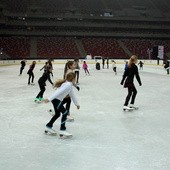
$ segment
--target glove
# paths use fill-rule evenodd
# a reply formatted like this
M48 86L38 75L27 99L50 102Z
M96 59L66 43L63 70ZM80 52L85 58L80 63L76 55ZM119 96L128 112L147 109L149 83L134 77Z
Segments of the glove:
M76 87L79 92L80 88L80 87L78 86Z

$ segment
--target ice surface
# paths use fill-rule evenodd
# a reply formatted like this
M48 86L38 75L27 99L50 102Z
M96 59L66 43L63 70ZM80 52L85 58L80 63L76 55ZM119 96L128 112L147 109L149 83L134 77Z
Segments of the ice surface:
M44 65L37 64L34 71L35 75L35 86L31 86L27 85L28 76L26 73L29 66L27 65L23 72L23 76L18 76L20 67L19 65L0 67L0 132L1 136L0 143L0 169L3 170L170 170L170 75L167 75L162 66L150 66L144 65L144 69L139 71L143 85L140 87L135 79L136 87L138 91L135 104L140 108L132 112L123 112L122 108L127 93L127 89L123 88L120 84L123 72L124 65L117 64L118 75L116 77L111 67L108 69L95 70L95 65L89 65L90 76L86 76L82 68L80 71L80 91L75 90L75 94L79 100L81 108L78 111L72 102L71 113L75 120L66 124L68 132L73 134L72 138L63 140L56 136L44 135L45 124L49 121L51 117L47 110L52 109L52 104L38 104L33 101L39 91L39 87L37 82L42 73L39 69ZM64 64L54 64L54 76L53 81L63 77ZM48 81L44 95L45 98L50 96L55 91ZM54 123L54 129L59 131L60 119Z

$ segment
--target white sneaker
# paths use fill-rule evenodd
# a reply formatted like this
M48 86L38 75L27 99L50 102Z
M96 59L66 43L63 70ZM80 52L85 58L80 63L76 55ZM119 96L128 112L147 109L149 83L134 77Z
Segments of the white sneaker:
M72 136L72 134L67 132L66 130L60 130L60 132L59 132L61 137L64 136L68 137L71 136Z
M67 121L70 122L74 121L74 118L68 115L67 116Z
M57 133L55 130L47 126L46 125L45 133L48 134L56 135Z

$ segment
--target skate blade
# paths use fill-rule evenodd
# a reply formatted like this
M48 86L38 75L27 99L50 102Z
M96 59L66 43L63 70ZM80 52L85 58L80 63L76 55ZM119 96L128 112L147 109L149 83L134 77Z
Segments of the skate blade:
M55 136L58 134L54 132L55 133L48 132L50 131L45 130L44 132L46 135Z
M123 111L130 111L128 112L135 110L133 109L123 109Z
M134 110L138 110L140 108L136 107L130 107Z
M42 103L42 101L40 101L34 100L34 102L40 104L38 103Z
M60 139L65 139L70 138L74 135L70 135L68 136L60 134L60 136L59 134Z

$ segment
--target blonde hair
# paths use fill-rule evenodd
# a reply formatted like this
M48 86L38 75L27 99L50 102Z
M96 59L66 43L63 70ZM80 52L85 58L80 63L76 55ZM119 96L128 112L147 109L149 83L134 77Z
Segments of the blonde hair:
M67 74L66 73L66 78L64 79L57 80L54 85L54 87L58 88L59 87L65 82L67 81L71 82L75 79L76 75L75 73L71 72Z
M132 55L129 60L128 63L128 65L129 69L132 65L132 64L136 64L137 62L137 56L136 55Z

